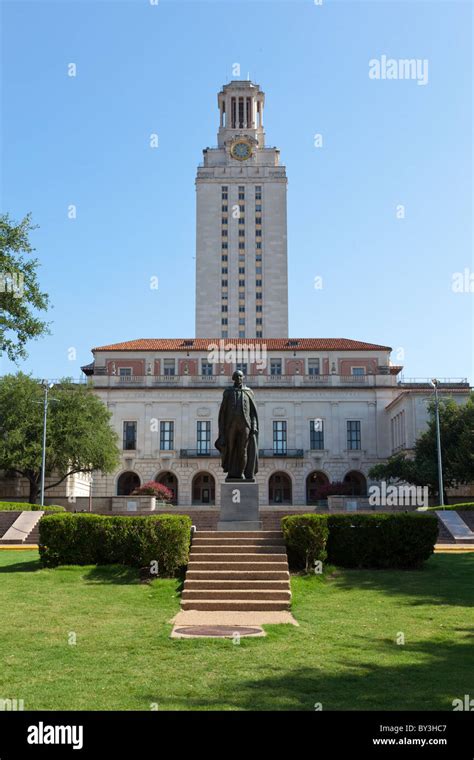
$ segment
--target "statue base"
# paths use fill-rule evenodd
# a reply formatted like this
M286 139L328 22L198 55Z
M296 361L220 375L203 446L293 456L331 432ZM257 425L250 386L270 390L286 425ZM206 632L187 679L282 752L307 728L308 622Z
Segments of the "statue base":
M236 481L221 484L221 500L220 517L217 527L218 531L253 531L262 529L262 523L259 518L259 509L258 484L254 482L244 481Z

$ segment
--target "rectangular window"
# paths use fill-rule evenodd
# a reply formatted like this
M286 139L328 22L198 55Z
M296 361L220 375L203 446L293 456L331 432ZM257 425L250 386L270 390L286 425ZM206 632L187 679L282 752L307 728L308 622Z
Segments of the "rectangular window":
M223 287L227 287L228 285L228 281L227 279L223 279L222 281L221 279L221 286Z
M270 374L273 375L281 375L282 373L282 360L280 359L271 359L270 364Z
M239 241L238 246L239 250L245 250L245 242Z
M320 361L317 357L312 359L308 359L308 374L311 375L319 375L320 373Z
M222 236L224 237L228 237L228 230L226 229L222 229Z
M221 324L224 325L228 325L228 318L222 318L221 320Z
M223 213L227 213L228 211L228 206L226 205L222 205L221 210Z
M228 305L224 304L222 305L221 306L221 311L224 312L228 312Z
M132 368L128 367L120 367L119 370L119 376L122 377L128 377L132 376Z
M228 268L226 267L222 267L221 270L221 274L228 274Z
M239 330L239 336L237 337L241 338L245 338L245 330Z
M255 223L261 225L262 223L262 217L259 216L255 218Z
M210 421L197 421L197 453L203 455L209 455L210 451L211 425Z
M245 326L245 318L239 318L239 325L241 325Z
M263 319L259 317L260 318L256 318L256 325L262 325L263 323Z
M227 225L228 223L228 218L226 217L222 217L221 221L223 225Z
M262 338L263 336L263 332L261 330L257 330L256 333L256 337L258 338Z
M227 338L228 336L228 331L226 330L222 330L221 335L222 338Z
M174 421L160 421L160 450L172 450L174 447Z
M222 242L222 246L221 246L223 250L227 250L228 248L228 242Z
M282 420L283 421L273 421L273 454L286 455L287 453L287 422Z
M350 450L361 450L361 425L360 421L347 421L347 448Z
M262 281L261 279L257 279L256 282L256 287L262 287Z
M222 262L227 262L228 260L228 256L229 255L225 254L221 256Z
M256 244L256 248L257 250L261 250L262 248L262 242L260 241L259 240Z
M317 421L313 420L310 421L310 450L324 450L324 429L323 420L318 419Z
M239 267L239 274L245 274L245 267Z
M236 363L236 371L239 370L245 375L247 374L247 363Z
M137 426L137 422L133 421L123 421L123 450L135 450L136 448Z
M262 268L261 266L257 266L256 269L256 274L262 274Z
M212 376L213 374L213 365L212 363L207 361L208 360L202 360L201 363L201 374L207 376Z
M255 232L255 236L258 237L262 237L262 230L260 229L256 229Z
M239 312L245 312L245 305L239 305Z
M262 205L260 204L256 204L255 207L255 211L257 212L261 212L262 210Z
M245 287L245 280L243 279L239 279L239 287Z
M263 308L261 304L257 304L259 305L256 305L256 312L262 312L263 310Z
M238 232L239 237L245 237L245 230L241 229L239 229Z
M169 376L175 375L175 360L173 359L165 359L163 363L164 373L164 375Z
M351 367L351 374L354 376L364 376L365 374L365 368L363 367Z

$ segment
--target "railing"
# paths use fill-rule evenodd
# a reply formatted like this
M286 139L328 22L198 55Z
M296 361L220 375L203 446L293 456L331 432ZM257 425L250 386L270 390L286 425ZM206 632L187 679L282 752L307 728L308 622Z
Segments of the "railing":
M260 449L258 453L260 458L304 458L304 449L287 449L284 451L277 451L273 449Z
M336 375L270 374L246 375L246 384L252 388L271 387L325 387L352 386L365 387L406 385L407 381L400 383L394 375ZM197 375L186 374L178 375L136 375L128 376L106 375L97 373L90 378L95 387L133 386L152 387L225 387L233 384L229 374ZM464 383L455 383L461 387L469 387L466 380ZM454 387L446 384L445 387Z
M402 374L396 385L403 386L409 386L413 385L418 386L424 386L433 388L431 378L405 378ZM440 387L471 387L467 378L436 378Z
M215 449L204 450L196 449L180 449L180 459L191 458L201 458L219 457L220 453Z

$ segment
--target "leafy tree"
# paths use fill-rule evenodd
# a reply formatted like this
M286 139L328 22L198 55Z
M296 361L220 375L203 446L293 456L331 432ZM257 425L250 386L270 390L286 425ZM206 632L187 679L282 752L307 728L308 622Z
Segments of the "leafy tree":
M6 213L0 216L0 356L4 351L12 362L27 356L25 346L28 340L37 338L50 332L47 325L34 312L47 310L49 300L48 295L41 291L37 277L38 260L30 257L34 250L29 241L29 233L36 228L32 223L29 213L20 223L13 222Z
M54 481L45 486L45 490L58 485L70 475L76 473L90 473L95 470L105 473L112 472L119 464L119 451L117 445L117 435L110 425L111 414L102 402L88 386L74 384L71 380L65 379L51 389L49 396L47 427L45 477L53 477ZM0 380L0 469L9 475L19 475L28 479L30 486L29 502L35 504L39 494L41 479L44 390L40 382L22 373L7 375Z
M461 405L457 404L453 399L441 400L439 406L441 444L444 488L449 488L468 483L474 482L474 393L471 394L467 402ZM427 430L417 439L412 457L400 452L390 457L386 463L377 465L370 469L369 475L371 479L388 481L395 480L404 481L419 486L428 486L431 494L438 494L438 474L435 405L433 400L429 405L430 418Z

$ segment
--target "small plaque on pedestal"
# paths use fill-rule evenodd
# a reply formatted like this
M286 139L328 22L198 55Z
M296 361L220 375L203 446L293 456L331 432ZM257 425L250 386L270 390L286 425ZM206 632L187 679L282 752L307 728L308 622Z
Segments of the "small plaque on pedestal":
M219 531L243 531L262 530L262 525L259 516L258 484L254 482L238 481L221 484L221 497L220 518L217 526Z

